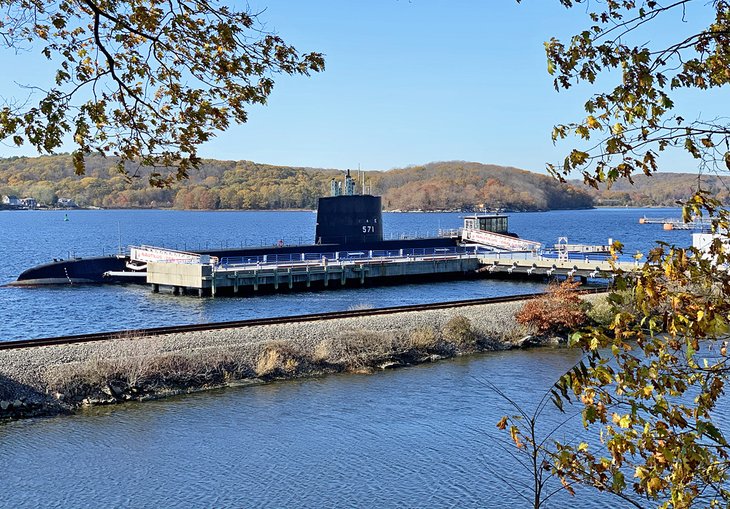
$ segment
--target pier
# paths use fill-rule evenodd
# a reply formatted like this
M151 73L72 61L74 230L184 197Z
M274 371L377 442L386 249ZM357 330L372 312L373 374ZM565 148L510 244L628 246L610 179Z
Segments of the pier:
M542 257L514 257L509 254L503 255L486 254L478 256L480 267L477 271L482 274L493 275L510 275L528 277L542 277L546 278L563 277L570 277L584 281L588 279L606 279L612 277L616 269L628 272L637 269L637 264L633 262L614 262L613 265L607 261L585 259L581 260L569 259L554 259Z
M710 229L711 225L711 220L697 218L691 221L687 222L680 218L650 218L645 216L639 219L639 224L662 224L664 230L700 230L705 231Z
M159 291L160 287L171 287L173 294L188 294L207 295L253 293L264 290L269 291L299 288L323 288L353 285L363 286L368 282L382 282L399 280L462 276L467 277L474 274L479 267L477 248L453 247L449 248L430 248L388 251L346 251L326 253L307 253L213 260L208 263L196 262L166 261L151 262L147 264L147 283L152 285L153 291Z
M249 294L265 291L284 291L313 288L330 288L448 279L488 277L545 279L574 277L581 280L610 278L616 268L628 271L636 267L632 262L618 262L612 266L607 260L550 258L528 251L513 252L497 251L475 246L460 246L448 248L431 248L385 251L343 251L324 253L305 253L239 258L209 258L190 259L171 253L171 257L147 262L146 278L155 293L164 288L174 294L206 296Z
M551 249L543 249L542 243L517 237L508 231L507 216L500 214L477 214L464 217L464 226L444 237L397 242L383 242L379 232L375 239L343 247L327 235L325 229L317 230L324 243L306 246L291 246L285 250L224 252L199 254L148 246L131 247L128 269L139 275L143 274L154 292L169 290L175 295L192 295L205 296L250 294L313 288L318 289L444 280L497 277L545 280L571 277L585 281L589 279L610 279L616 270L633 270L634 263L609 263L611 238L607 245L570 244L565 236ZM372 227L366 223L359 228L364 232L370 232ZM380 226L381 222L373 220L371 224ZM339 202L327 202L328 207Z

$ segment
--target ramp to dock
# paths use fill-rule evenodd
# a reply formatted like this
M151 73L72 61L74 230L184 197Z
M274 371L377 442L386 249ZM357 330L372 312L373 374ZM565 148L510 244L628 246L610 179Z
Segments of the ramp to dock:
M487 231L474 229L464 228L461 235L463 243L473 243L490 248L508 251L523 251L536 252L543 246L540 242L532 241L498 233Z
M539 257L522 257L516 258L509 255L499 255L490 254L478 256L480 267L479 272L489 274L503 274L533 276L558 277L556 276L583 278L609 278L618 270L629 272L637 268L637 262L614 262L595 260L572 260L550 259Z

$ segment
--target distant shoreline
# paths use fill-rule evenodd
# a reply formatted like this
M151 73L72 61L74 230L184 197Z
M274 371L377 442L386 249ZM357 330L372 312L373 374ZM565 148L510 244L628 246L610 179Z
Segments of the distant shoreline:
M169 207L95 207L55 208L47 207L31 209L27 208L0 206L0 211L61 211L66 212L112 210L116 211L131 210L151 210L193 212L316 212L315 209L300 208L240 209L181 209ZM682 209L677 205L629 205L625 206L613 205L595 205L591 207L562 208L525 210L515 210L509 209L501 210L498 212L510 214L561 211L612 209ZM421 213L425 214L448 213L470 214L481 213L483 211L465 210L415 210L383 209L383 213ZM486 213L496 213L496 211L486 211Z
M293 208L243 209L181 209L169 207L88 207L62 208L51 208L47 207L28 209L30 208L8 207L4 207L0 206L0 211L62 211L69 212L94 210L92 211L109 210L119 211L126 210L154 210L169 211L192 212L316 212L316 209L300 208ZM448 213L470 214L487 213L508 213L506 214L582 210L591 210L599 208L625 208L623 207L601 207L594 206L590 207L562 208L549 209L519 210L508 209L497 211L491 210L485 211L448 209L438 210L419 210L383 209L383 213L421 213L425 214ZM627 208L645 208L647 207L629 207Z

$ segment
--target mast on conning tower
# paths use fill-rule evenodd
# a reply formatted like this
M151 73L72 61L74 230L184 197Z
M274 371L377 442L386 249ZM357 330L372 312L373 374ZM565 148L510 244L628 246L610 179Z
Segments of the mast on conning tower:
M350 196L354 195L355 185L355 180L351 177L350 172L348 168L347 173L345 179L345 195Z

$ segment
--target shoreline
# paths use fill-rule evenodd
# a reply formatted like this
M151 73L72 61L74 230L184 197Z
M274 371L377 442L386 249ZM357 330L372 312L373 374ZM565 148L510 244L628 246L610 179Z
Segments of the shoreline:
M0 211L63 211L67 212L78 211L119 211L136 210L143 211L148 210L194 212L316 212L316 208L280 208L258 209L230 209L226 208L212 209L183 209L171 207L80 207L66 208L56 207L22 208L18 207L0 208ZM388 209L383 208L382 213L408 213L429 214L448 213L469 214L482 213L478 210L440 209L430 210L416 209L412 210ZM498 213L530 213L560 211L593 210L597 208L625 208L618 207L590 206L592 207L558 208L542 208L525 210L506 208ZM645 207L627 207L631 208L647 208ZM493 210L486 213L497 213Z
M62 208L56 207L32 208L0 207L0 211L29 211L54 212L63 211L67 212L86 211L153 211L206 212L316 212L316 208L281 208L259 209L229 209L225 208L215 209L182 209L171 207L95 207L91 206L87 207ZM596 204L590 207L561 208L521 210L515 209L505 209L499 212L510 214L566 211L596 210L605 209L681 209L681 207L670 205L606 205ZM479 213L479 211L467 210L421 210L383 209L384 213L399 214L403 213L416 214L428 214L449 213L470 214Z
M558 343L556 338L533 338L525 327L517 323L514 316L525 302L509 302L361 317L337 318L323 321L265 325L243 328L199 331L157 336L131 337L122 332L117 339L99 343L82 343L0 351L0 421L74 413L90 406L116 404L128 401L144 401L220 388L265 383L281 380L318 377L336 373L369 373L486 352ZM593 302L606 296L586 294L585 299Z

